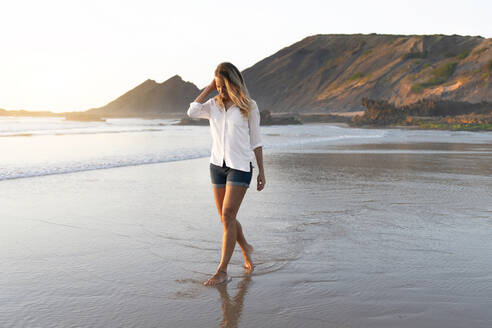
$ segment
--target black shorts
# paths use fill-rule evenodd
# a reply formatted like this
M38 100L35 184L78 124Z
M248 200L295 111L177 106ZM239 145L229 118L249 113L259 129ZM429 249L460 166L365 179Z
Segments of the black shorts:
M216 165L210 162L210 170L211 182L214 188L224 188L228 185L236 185L249 187L252 177L253 169L251 161L250 164L250 172L247 172L231 168L226 165L224 160L222 167Z

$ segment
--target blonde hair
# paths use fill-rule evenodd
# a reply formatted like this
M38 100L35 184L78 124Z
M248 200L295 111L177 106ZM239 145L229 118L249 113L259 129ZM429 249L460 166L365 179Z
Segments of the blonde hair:
M242 75L240 71L231 63L227 62L223 62L218 65L215 71L215 76L223 80L225 85L228 96L240 110L241 114L248 119L252 104L252 100L250 97ZM215 100L221 108L225 107L221 98L219 95L214 97Z

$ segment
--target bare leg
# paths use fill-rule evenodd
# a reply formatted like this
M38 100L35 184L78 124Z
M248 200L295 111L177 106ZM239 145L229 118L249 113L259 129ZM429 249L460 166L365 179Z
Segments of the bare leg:
M251 254L253 251L253 246L247 243L247 242L242 231L242 228L240 223L237 219L236 222L237 230L238 232L237 237L237 241L241 248L243 256L245 260L245 264L244 267L248 270L253 270L254 266L252 261Z
M226 281L227 277L227 267L234 250L235 245L237 241L238 230L236 216L243 198L247 190L247 187L241 186L226 185L226 187L222 209L222 214L221 219L224 229L222 245L222 254L220 263L216 273L208 280L203 284L208 285L214 285Z
M247 242L243 233L241 223L236 219L237 235L237 242L241 249L242 253L244 257L245 263L244 267L248 270L253 270L254 265L251 258L251 254L253 250L253 246ZM219 216L222 221L222 210L225 193L226 187L222 188L213 188L216 204Z

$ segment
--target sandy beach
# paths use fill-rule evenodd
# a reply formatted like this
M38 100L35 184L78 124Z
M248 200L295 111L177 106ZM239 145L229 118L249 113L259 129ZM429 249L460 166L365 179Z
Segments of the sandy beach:
M489 327L492 320L492 264L490 253L492 234L492 169L490 165L492 148L490 144L422 142L354 144L305 146L288 152L277 149L265 152L267 187L260 193L252 183L239 212L238 217L249 240L256 248L253 258L257 265L254 275L243 275L241 253L237 247L230 266L231 283L219 288L204 287L201 283L214 271L219 260L221 229L210 185L207 158L70 173L1 181L0 211L2 219L0 246L2 257L0 327L405 327Z
M67 123L50 120L23 119L14 124L8 118L0 143L1 160L0 173L0 250L2 261L0 280L0 327L373 327L489 327L492 320L492 264L490 260L492 213L492 136L488 133L383 129L356 129L330 124L309 124L298 126L271 126L262 128L267 185L263 192L256 191L255 176L237 215L249 242L255 246L253 259L257 266L252 276L243 273L241 252L237 247L228 270L233 281L217 289L201 285L215 270L220 257L222 227L217 213L210 183L208 150L210 139L208 127L182 127L170 125L171 121L115 120L102 123ZM29 132L30 136L17 136Z

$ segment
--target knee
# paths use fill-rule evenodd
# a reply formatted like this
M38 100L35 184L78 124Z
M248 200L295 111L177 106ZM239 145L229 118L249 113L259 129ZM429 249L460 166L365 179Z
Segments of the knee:
M224 209L222 213L222 215L221 219L224 225L227 227L233 224L235 224L236 215L232 209Z

